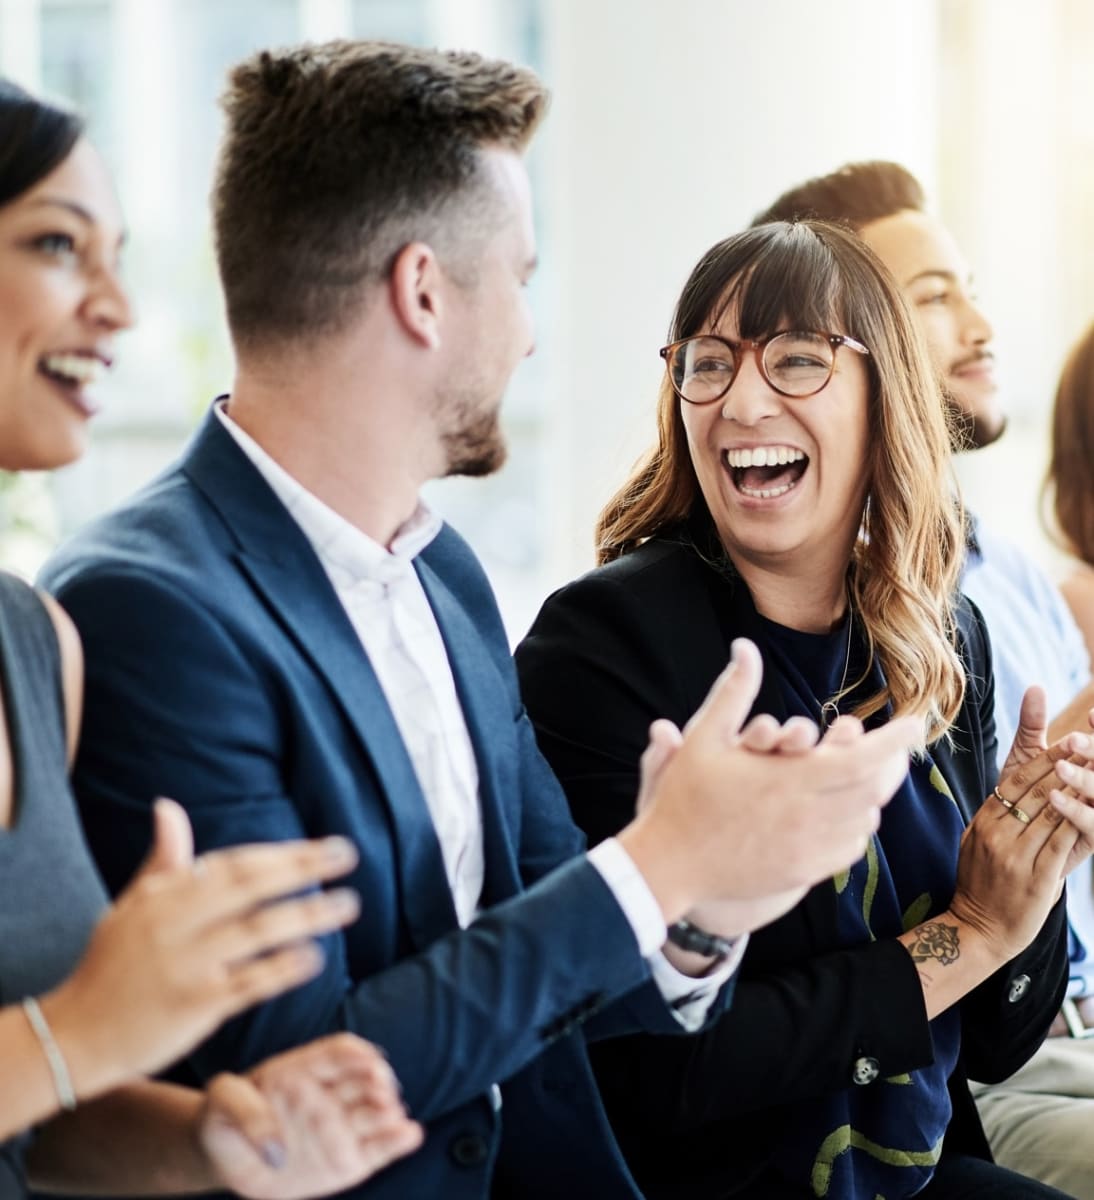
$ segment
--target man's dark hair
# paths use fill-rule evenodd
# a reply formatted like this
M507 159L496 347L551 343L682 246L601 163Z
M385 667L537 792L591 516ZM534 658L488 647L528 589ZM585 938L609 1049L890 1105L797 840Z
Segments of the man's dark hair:
M9 80L0 79L0 205L10 202L35 185L65 160L84 131L84 124L81 118L65 109L37 98Z
M925 196L919 181L901 165L886 161L868 161L848 164L826 175L817 177L787 191L768 208L754 218L752 226L778 221L792 221L796 219L818 219L847 225L857 231L867 224L906 210L924 211Z
M232 69L222 103L227 119L213 195L216 248L230 326L237 344L337 331L369 285L385 277L399 251L412 240L428 242L455 277L474 277L476 249L491 231L499 202L480 152L485 146L522 151L546 111L548 93L533 71L471 53L428 50L383 42L339 41L256 54Z

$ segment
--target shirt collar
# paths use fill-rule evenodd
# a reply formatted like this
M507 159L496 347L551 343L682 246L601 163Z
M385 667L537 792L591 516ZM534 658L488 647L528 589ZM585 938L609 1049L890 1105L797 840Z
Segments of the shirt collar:
M261 445L232 420L225 408L227 397L221 396L214 404L214 412L224 428L256 468L302 530L326 567L336 568L352 579L390 580L403 575L411 568L412 560L432 542L442 528L442 520L419 499L415 512L396 532L388 549L357 528L307 489L268 454Z

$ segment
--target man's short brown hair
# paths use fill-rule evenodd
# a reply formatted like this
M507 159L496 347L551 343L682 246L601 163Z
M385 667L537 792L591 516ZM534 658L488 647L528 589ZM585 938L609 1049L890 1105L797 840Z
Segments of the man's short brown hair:
M785 192L768 208L754 218L752 226L778 221L792 221L798 219L816 219L847 225L858 232L867 224L907 210L924 211L926 203L922 185L906 168L894 162L882 161L867 161L848 164L826 175L817 177Z
M494 197L478 151L487 145L522 151L545 112L548 93L533 71L471 53L428 50L390 43L346 40L259 53L232 69L222 103L228 122L218 161L213 199L216 250L230 327L237 345L337 331L368 285L384 278L400 249L413 240L429 242L449 269L474 273L474 248L490 223Z

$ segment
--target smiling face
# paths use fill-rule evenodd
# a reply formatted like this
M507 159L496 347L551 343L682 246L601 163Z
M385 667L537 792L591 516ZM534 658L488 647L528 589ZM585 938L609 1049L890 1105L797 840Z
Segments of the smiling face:
M970 270L952 236L936 219L925 212L906 210L864 225L859 233L896 277L925 337L935 370L941 374L949 399L971 424L970 439L975 448L996 441L1005 427L1005 417L1000 402L991 347L993 329L975 302Z
M106 168L90 144L80 139L66 159L39 182L0 208L0 465L6 469L46 469L69 463L83 452L88 421L98 409L94 385L112 362L114 336L132 323L132 312L118 276L118 258L123 238L121 218Z
M754 355L744 354L730 389L721 400L704 406L679 402L691 460L701 491L725 549L747 580L750 565L780 574L824 571L842 579L859 528L868 485L869 374L863 356L842 345L837 351L830 383L815 395L801 399L783 396L764 379ZM715 326L702 330L733 340L740 338L737 304L731 304Z

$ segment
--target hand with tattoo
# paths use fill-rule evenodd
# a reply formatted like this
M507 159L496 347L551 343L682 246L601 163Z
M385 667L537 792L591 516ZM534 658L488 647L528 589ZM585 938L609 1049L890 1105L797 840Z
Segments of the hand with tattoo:
M943 966L948 966L957 961L960 955L958 928L955 924L947 924L937 921L927 921L913 930L915 940L908 947L913 959L917 964L934 961Z

